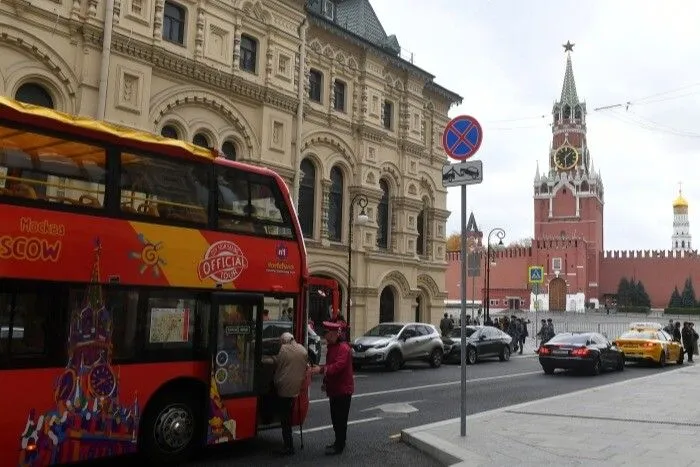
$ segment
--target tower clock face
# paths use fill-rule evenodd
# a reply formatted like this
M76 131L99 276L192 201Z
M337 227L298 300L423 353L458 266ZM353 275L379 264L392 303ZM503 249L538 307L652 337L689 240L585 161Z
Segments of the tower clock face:
M557 167L562 170L567 170L571 169L575 166L578 161L578 153L573 147L565 146L558 149L555 154L554 161Z
M111 368L105 364L101 364L93 367L88 376L88 381L90 390L93 396L100 397L105 397L112 396L116 388L117 380L116 376Z

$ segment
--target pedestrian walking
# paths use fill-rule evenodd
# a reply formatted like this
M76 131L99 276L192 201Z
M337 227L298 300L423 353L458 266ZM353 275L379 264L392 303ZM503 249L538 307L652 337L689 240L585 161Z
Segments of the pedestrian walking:
M298 396L306 376L308 365L308 353L304 346L296 342L292 334L285 332L280 337L280 349L277 355L263 357L264 362L274 365L274 373L273 380L277 395L277 411L282 429L284 448L281 455L291 455L295 452L293 444L291 421L294 401Z
M335 435L335 442L326 446L325 455L337 455L342 453L346 444L348 419L351 401L354 390L354 383L352 363L352 352L350 347L346 342L339 339L339 334L342 329L342 323L326 321L322 322L326 330L325 336L327 343L326 365L312 367L311 374L323 374L322 390L328 395L330 407L331 419Z

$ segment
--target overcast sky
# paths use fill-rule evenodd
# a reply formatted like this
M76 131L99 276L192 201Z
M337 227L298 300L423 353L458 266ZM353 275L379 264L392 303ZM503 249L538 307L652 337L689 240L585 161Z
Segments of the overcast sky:
M560 96L566 57L561 45L569 40L576 44L572 56L578 94L588 105L588 142L594 167L601 169L605 190L605 249L668 249L672 243L672 202L678 194L678 182L683 180L683 192L690 205L690 222L695 244L700 242L700 185L694 181L700 174L700 1L690 0L662 2L646 0L613 1L543 0L422 0L370 0L388 35L396 34L402 48L414 54L414 64L434 74L438 83L465 97L462 105L452 109L450 117L466 113L478 118L484 129L484 140L476 158L484 161L484 184L468 187L468 210L473 211L482 232L497 226L506 229L508 242L533 236L533 180L538 160L541 168L547 168L552 102ZM459 188L449 188L447 209L453 211L448 221L448 234L459 231L460 210ZM597 107L633 102L629 109L594 111Z

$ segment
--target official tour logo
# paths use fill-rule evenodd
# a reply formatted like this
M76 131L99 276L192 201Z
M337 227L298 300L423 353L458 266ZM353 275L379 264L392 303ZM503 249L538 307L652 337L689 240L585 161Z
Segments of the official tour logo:
M204 259L200 261L198 268L199 280L210 278L218 283L228 283L234 281L248 267L248 263L247 259L238 245L230 241L219 241L212 244L205 253Z

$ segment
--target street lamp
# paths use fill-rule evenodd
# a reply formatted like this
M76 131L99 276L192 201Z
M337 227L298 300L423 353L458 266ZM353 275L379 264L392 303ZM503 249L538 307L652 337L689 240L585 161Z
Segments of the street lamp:
M368 222L369 218L366 212L366 208L368 203L368 199L365 195L358 193L351 199L349 210L348 233L348 261L347 274L346 315L347 333L347 338L350 339L350 332L351 318L350 314L351 300L351 281L352 277L351 273L352 269L352 252L353 230L353 226L355 222L354 215L354 207L357 202L360 208L360 212L357 218L358 225Z
M487 244L486 267L486 288L485 295L486 293L485 304L485 312L484 321L488 320L490 317L490 274L491 252L491 236L495 233L499 240L498 245L501 246L503 245L503 239L506 234L504 229L496 227L490 231L487 237Z

